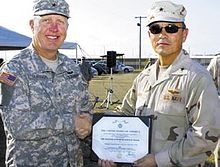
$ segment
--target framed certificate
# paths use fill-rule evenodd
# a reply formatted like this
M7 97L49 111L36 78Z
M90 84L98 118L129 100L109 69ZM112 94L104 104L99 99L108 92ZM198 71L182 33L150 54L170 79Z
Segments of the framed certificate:
M98 114L94 114L93 118L92 135L92 149L94 156L98 159L108 160L112 160L118 163L132 163L137 160L141 158L150 152L151 132L152 120L151 116L118 116Z

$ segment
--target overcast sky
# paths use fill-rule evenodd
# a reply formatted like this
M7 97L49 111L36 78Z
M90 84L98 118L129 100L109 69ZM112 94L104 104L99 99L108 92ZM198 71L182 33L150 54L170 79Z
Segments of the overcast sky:
M109 50L114 50L118 53L124 53L125 57L131 57L138 58L139 54L139 28L136 24L140 21L134 17L139 16L146 16L147 9L149 8L153 1L154 0L75 0L66 0L70 4L71 16L69 23L68 35L66 40L70 42L77 42L86 53L88 57L97 57L105 54ZM177 3L181 3L186 7L187 11L186 23L190 30L188 38L183 47L192 54L207 54L220 52L220 42L218 38L220 37L220 0L214 0L208 1L206 0L173 0ZM32 15L32 0L1 0L0 11L0 24L7 28L31 37L31 32L28 24L29 20ZM149 41L145 24L146 19L142 19L142 57L148 57L153 53Z

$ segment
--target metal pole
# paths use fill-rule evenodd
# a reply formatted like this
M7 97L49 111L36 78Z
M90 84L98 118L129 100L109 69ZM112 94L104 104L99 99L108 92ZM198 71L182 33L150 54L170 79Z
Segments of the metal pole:
M140 23L139 28L140 26L139 35L139 71L141 68L141 16L140 18L140 22L138 23Z
M139 30L139 71L141 68L141 33L142 35L141 30L141 20L142 18L146 18L148 17L138 16L140 17L136 17L134 18L139 18L139 23L136 25L140 27Z

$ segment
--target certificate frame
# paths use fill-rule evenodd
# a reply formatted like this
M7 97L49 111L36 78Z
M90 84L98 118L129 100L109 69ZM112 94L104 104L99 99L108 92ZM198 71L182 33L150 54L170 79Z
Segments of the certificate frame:
M123 119L129 120L133 120L131 121L127 121L132 123L133 121L138 119L138 122L142 122L139 124L144 124L147 128L140 131L142 132L139 133L144 133L144 137L145 135L145 129L147 132L146 138L145 140L145 136L143 140L148 142L146 144L148 148L141 148L141 151L145 151L143 156L150 153L151 151L151 145L152 125L152 116L134 116L114 115L108 115L101 113L96 113L93 115L92 128L92 145L91 147L92 151L91 158L93 161L97 161L99 159L100 151L97 151L96 147L101 147L101 149L105 150L106 154L110 155L111 153L108 154L109 149L103 148L109 145L108 141L103 141L103 144L101 140L105 140L107 138L100 138L99 136L99 132L101 131L105 131L105 126L104 129L100 129L100 125L96 125L104 123L102 121L110 120L111 122L113 119L118 120L125 120ZM130 164L134 162L134 159L131 158L131 160L120 159L114 157L115 161L114 159L113 161L120 164ZM109 140L120 140L124 140L123 139L116 137L115 133L114 132L110 135L114 136L113 139L110 138ZM109 155L108 157L104 155L105 158L100 158L102 159L111 160L113 159L109 159ZM119 143L115 144L115 142L112 147L114 147L114 145L118 145L119 148L122 148ZM110 128L110 130L108 126L107 131L115 131ZM139 151L140 150L134 150L135 153ZM133 145L131 144L136 142L134 142L130 142L132 143L127 145ZM126 144L128 139L124 138L126 140ZM133 129L136 126L132 126ZM126 133L122 135L126 136ZM133 146L130 150L133 150ZM141 158L140 156L138 159ZM139 139L142 140L142 139L143 138ZM99 127L94 127L97 126Z

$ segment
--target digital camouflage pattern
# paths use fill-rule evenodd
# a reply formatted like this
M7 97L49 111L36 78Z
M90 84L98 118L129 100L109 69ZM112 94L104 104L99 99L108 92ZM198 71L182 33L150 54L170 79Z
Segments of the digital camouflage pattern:
M70 17L70 12L68 3L64 0L34 0L33 13L36 16L38 16L50 14L59 14L64 16L68 18Z
M152 152L155 156L158 167L179 166L197 166L204 163L208 156L211 155L217 144L218 138L220 134L220 109L220 103L214 83L210 75L206 69L199 64L191 60L188 54L183 50L173 63L174 64L170 65L162 78L158 80L156 78L156 73L159 63L158 61L153 65L142 71L135 80L131 88L126 95L121 106L121 114L128 115L153 115L153 123L151 149Z
M70 59L62 54L58 53L58 66L56 72L53 72L41 59L35 52L31 46L23 50L11 60L3 66L1 70L17 77L16 84L12 86L5 84L1 84L2 90L2 117L4 124L7 138L6 165L8 167L16 166L23 167L33 166L38 167L78 167L83 166L82 157L82 152L79 146L79 141L74 132L74 118L77 113L91 113L92 105L89 101L87 86L86 82L82 78L79 67Z

